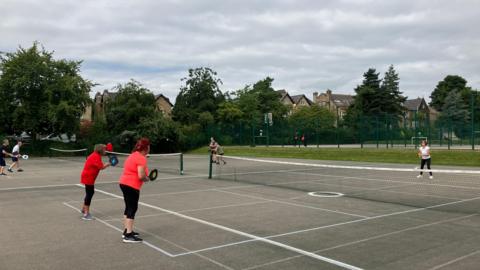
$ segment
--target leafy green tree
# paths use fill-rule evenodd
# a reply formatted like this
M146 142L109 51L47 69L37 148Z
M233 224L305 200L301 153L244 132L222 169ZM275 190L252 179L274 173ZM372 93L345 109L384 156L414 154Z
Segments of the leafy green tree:
M234 101L238 107L243 113L243 121L247 123L253 123L251 122L259 123L263 121L263 115L266 113L272 113L274 119L281 119L287 112L287 107L280 102L280 94L273 89L272 86L273 78L268 77L257 82L252 87L247 85L244 89L238 90L235 94L236 98Z
M116 93L115 97L108 101L107 102L105 108L105 113L107 122L107 126L110 131L115 134L119 134L126 130L133 131L137 130L143 118L148 118L156 114L162 114L156 110L156 104L154 95L150 90L144 87L138 82L133 80L123 85L121 84L115 87Z
M175 105L172 112L173 118L183 124L188 124L195 123L198 119L199 115L204 112L209 112L214 118L219 104L224 101L224 97L219 88L222 83L218 77L216 72L209 68L201 67L203 68L189 69L187 78L182 79L185 83L176 99Z
M139 124L137 128L137 132L139 136L149 138L152 144L152 148L151 151L155 153L161 153L178 151L180 148L181 134L179 124L175 122L171 119L166 117L160 112L155 113L141 119Z
M335 124L335 115L327 109L314 104L313 106L309 107L302 107L295 111L289 118L290 124L294 126L299 127L304 130L314 131L318 129L324 130L333 129Z
M0 127L5 131L24 131L31 132L34 136L38 133L74 133L79 130L80 118L90 100L88 93L93 85L90 81L84 79L79 75L80 71L81 61L55 60L52 52L47 51L36 42L30 48L26 49L21 47L14 53L8 53L1 57L0 72L0 93L2 97L2 102L0 106L1 120L6 126Z
M438 111L442 111L445 104L447 100L447 97L451 92L460 93L465 104L468 104L471 90L467 85L467 81L460 76L456 75L447 75L443 80L438 83L436 87L433 91L430 96L431 100L430 105Z
M242 118L244 114L237 104L232 101L226 101L220 104L217 112L219 120L220 121L218 122L231 124L239 122Z

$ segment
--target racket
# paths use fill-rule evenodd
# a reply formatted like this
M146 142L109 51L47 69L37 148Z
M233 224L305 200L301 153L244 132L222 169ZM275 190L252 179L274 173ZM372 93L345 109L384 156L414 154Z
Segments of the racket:
M149 177L150 181L155 181L158 175L158 171L157 169L153 169L149 174Z
M118 157L117 159L116 155L110 155L109 160L109 164L110 162L111 166L116 166L119 162Z
M25 160L28 160L29 158L29 156L27 155L22 155L21 158Z

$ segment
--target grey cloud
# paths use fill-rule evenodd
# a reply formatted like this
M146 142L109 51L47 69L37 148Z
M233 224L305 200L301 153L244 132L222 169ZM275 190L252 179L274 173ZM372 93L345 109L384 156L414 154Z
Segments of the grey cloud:
M340 93L353 93L353 88L361 81L363 72L374 66L382 75L390 64L394 64L401 77L400 87L410 97L423 96L428 97L438 81L448 74L458 74L465 77L474 88L480 88L480 76L476 74L480 67L480 38L476 29L480 22L477 0L454 1L440 0L399 1L350 0L312 1L274 0L257 1L253 0L240 1L210 0L195 1L179 0L147 1L72 1L48 0L42 1L4 0L0 12L0 51L14 51L19 44L25 47L37 39L49 50L54 50L57 57L84 60L83 74L89 79L101 83L99 90L134 78L157 92L163 92L173 100L189 67L209 66L215 69L224 82L223 90L235 90L268 76L275 78L274 86L310 96L313 91L322 91L328 88ZM106 67L101 68L90 63L107 63Z

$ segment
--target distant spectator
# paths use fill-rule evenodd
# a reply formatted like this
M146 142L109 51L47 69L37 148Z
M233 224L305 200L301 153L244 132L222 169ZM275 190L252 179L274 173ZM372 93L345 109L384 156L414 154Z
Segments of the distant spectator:
M217 148L218 144L217 143L213 137L211 137L209 146L209 150L211 153L211 158L212 156L211 162L213 163L217 161L217 156L216 158L217 152Z
M307 147L307 143L306 138L304 133L301 138L302 144L303 142L304 147Z
M216 150L217 156L216 163L219 164L220 164L220 160L225 166L226 162L223 158L224 152L223 147L217 143L217 147Z

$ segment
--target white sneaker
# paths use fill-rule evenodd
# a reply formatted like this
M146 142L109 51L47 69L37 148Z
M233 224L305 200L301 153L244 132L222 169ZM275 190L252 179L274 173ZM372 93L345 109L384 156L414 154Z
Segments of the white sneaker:
M430 177L429 175L429 179L433 179L433 178L432 174Z
M417 178L423 178L423 175L418 175Z

